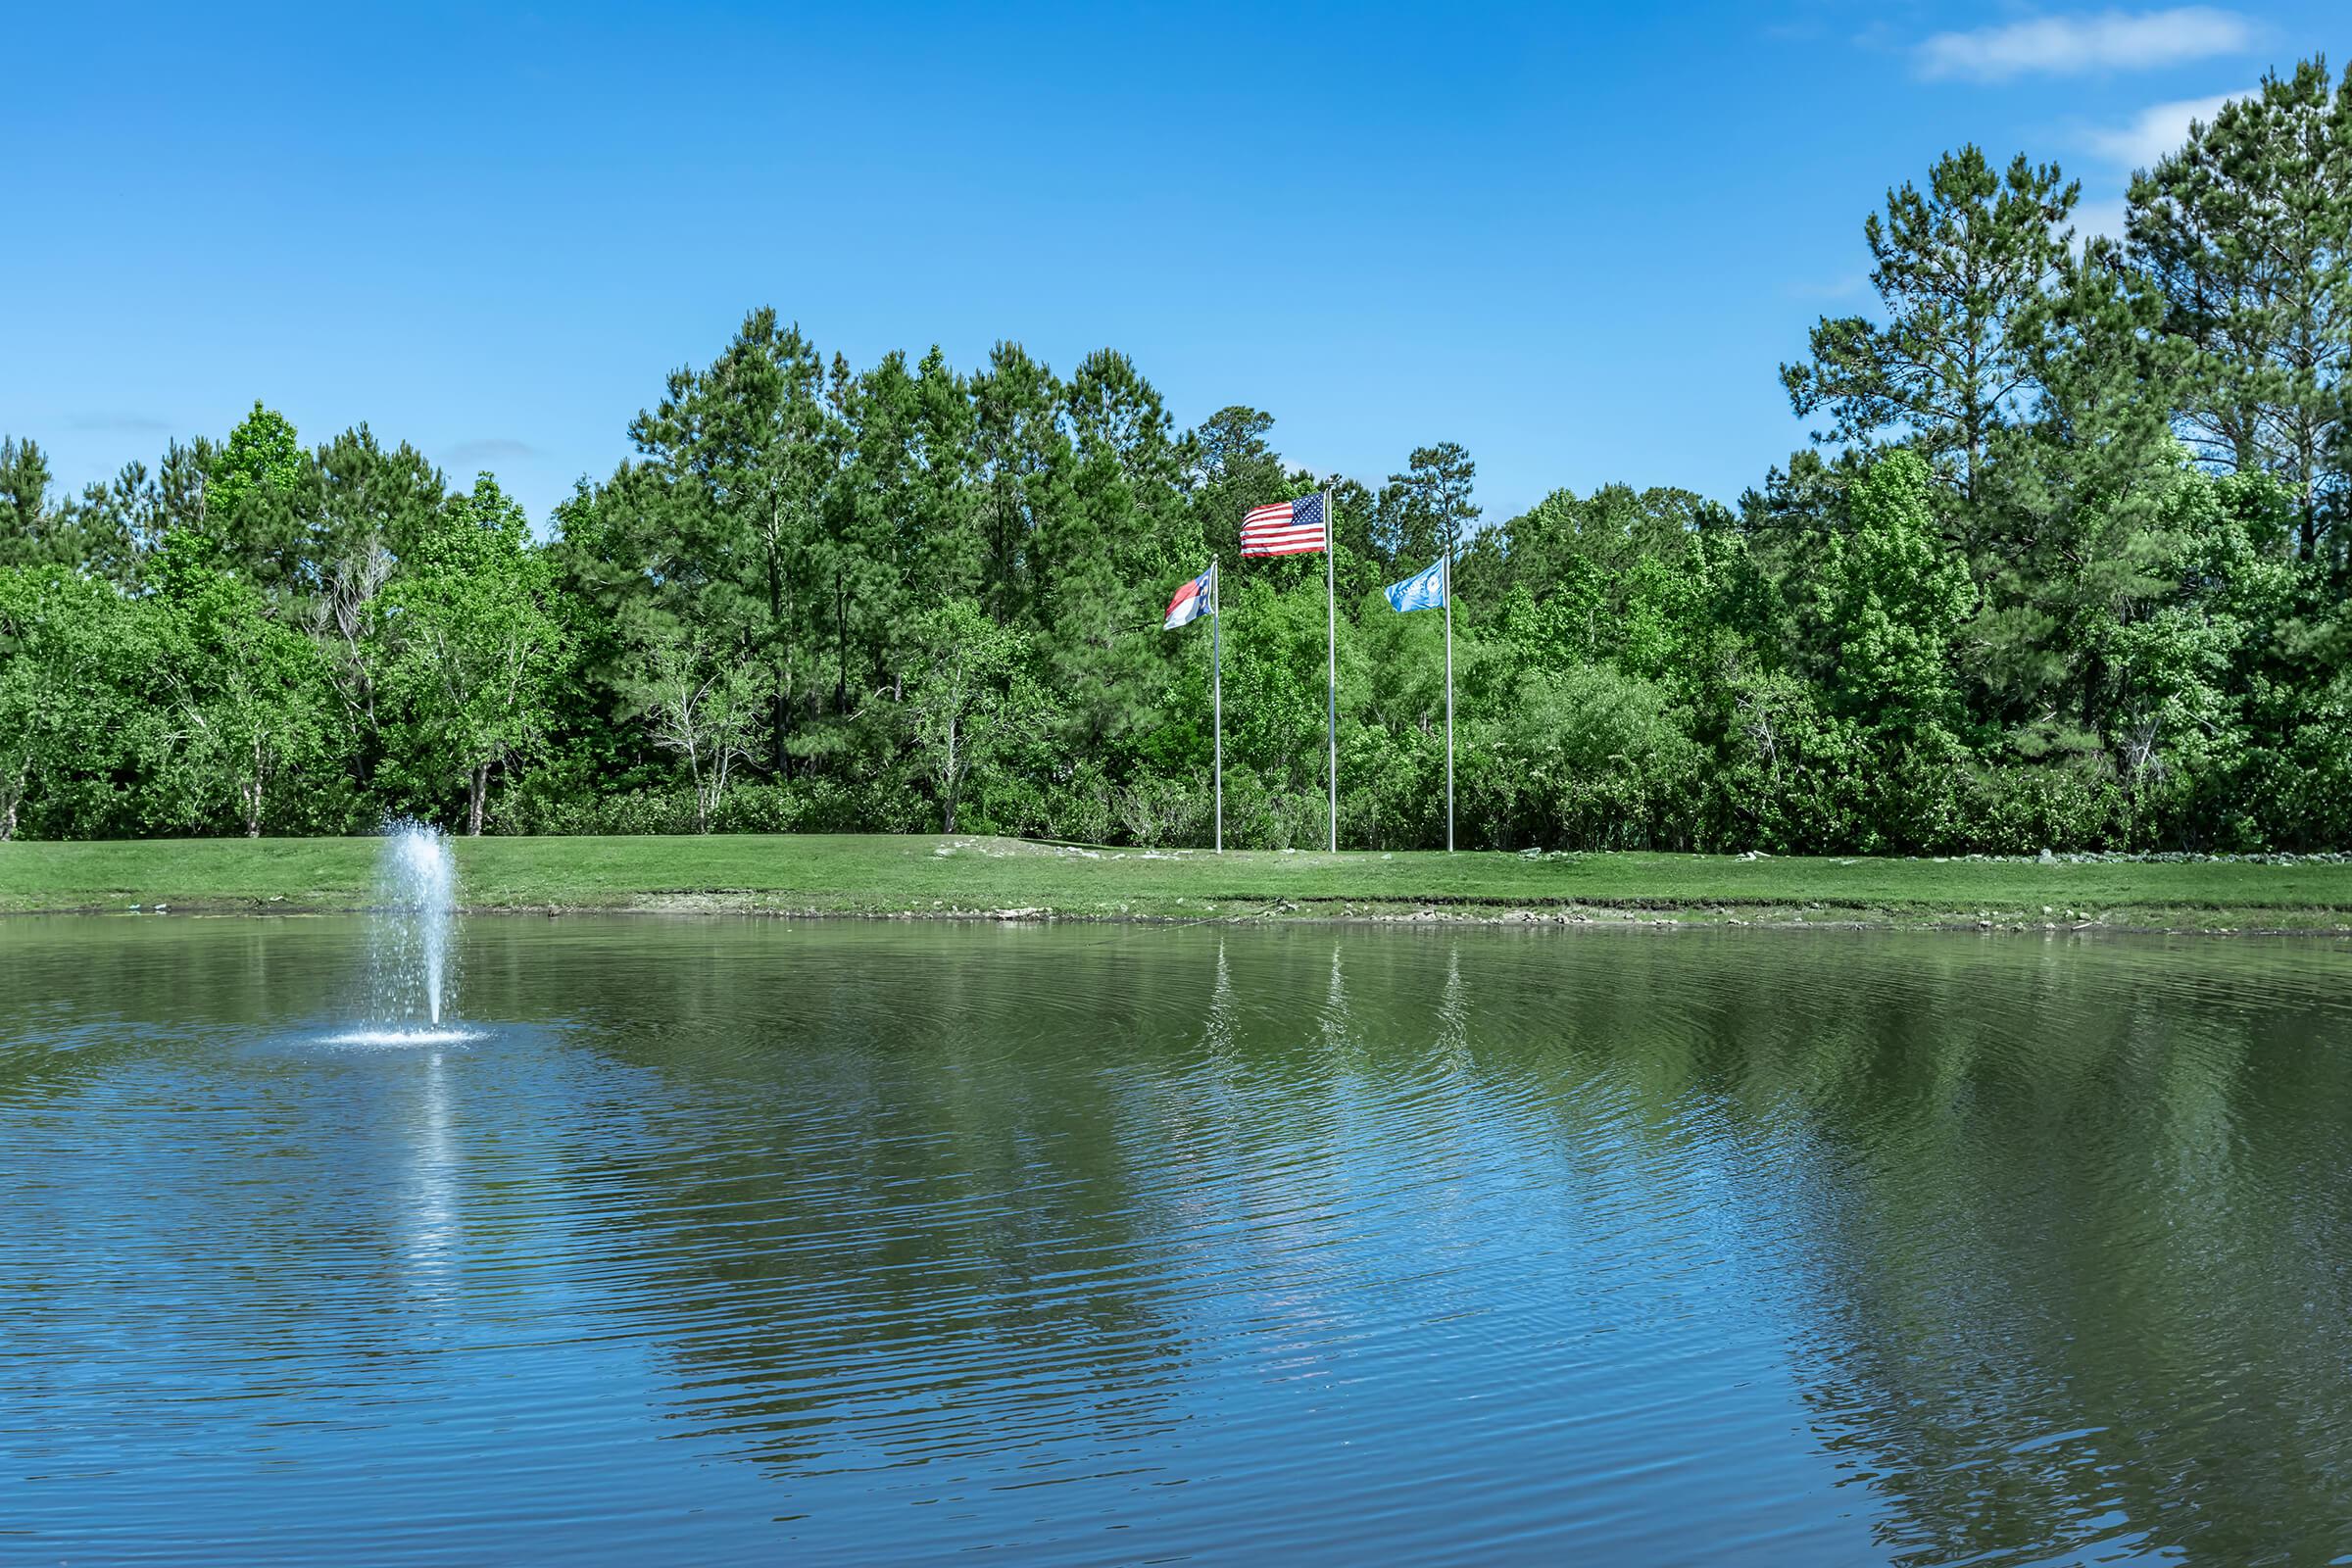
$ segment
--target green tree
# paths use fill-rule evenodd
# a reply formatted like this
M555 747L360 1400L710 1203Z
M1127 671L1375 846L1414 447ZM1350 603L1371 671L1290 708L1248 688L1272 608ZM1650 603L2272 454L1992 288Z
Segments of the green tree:
M156 660L141 609L109 584L55 566L0 566L0 842L9 841L36 815L38 827L58 836L124 831L136 825L122 818L119 776L141 771L138 752L153 726L152 685Z
M2035 166L2020 154L2002 173L1972 144L1936 162L1924 190L1908 181L1888 194L1885 216L1871 214L1864 223L1884 323L1860 316L1821 319L1810 335L1811 362L1782 367L1782 379L1799 417L1827 411L1833 424L1815 439L1872 444L1888 437L1916 446L1965 498L1976 500L1994 432L2015 417L2034 389L2032 352L2036 310L2059 275L2071 232L2066 224L2080 192L2053 165Z
M2279 478L2297 498L2299 553L2316 555L2348 503L2352 352L2352 74L2332 86L2324 59L2301 62L2289 75L2267 74L2258 93L2226 103L2210 122L2192 124L2186 145L2132 180L2128 220L2130 255L2159 286L2169 307L2165 329L2189 349L2189 373L2179 409L2183 431L2201 460L2230 471L2262 470Z
M435 528L449 498L443 473L405 441L387 451L364 422L319 448L302 474L315 489L310 509L318 522L304 578L315 586L307 626L328 650L336 683L360 743L359 763L364 775L373 770L379 728L372 667L365 647L369 608L403 561L416 557Z
M464 788L466 832L481 833L494 773L512 774L541 748L551 725L553 692L563 672L565 650L562 625L551 610L552 578L544 554L532 547L523 512L483 472L468 495L454 498L438 524L420 543L416 568L394 579L371 607L372 634L380 662L377 683L397 706L400 734L395 748L409 779L431 801L447 781Z
M1155 607L1137 592L1137 585L1179 579L1201 570L1205 548L1178 488L1182 454L1158 394L1125 357L1104 351L1089 357L1063 390L1067 421L1074 436L1066 500L1036 543L1047 592L1040 609L1065 745L1092 755L1124 748L1138 725L1148 723L1170 671Z
M1608 849L1688 847L1678 827L1702 756L1688 734L1671 693L1662 686L1600 663L1550 671L1528 670L1468 728L1460 788L1465 816L1481 823L1501 848L1524 842Z
M313 523L306 504L311 498L309 460L290 421L259 401L221 446L208 449L199 523L220 549L222 564L281 603L298 598L315 585Z
M685 762L695 801L696 831L705 833L731 781L734 764L753 756L759 732L760 670L740 650L704 648L691 632L673 628L656 637L628 690L645 715L656 743Z
M822 361L797 326L782 325L772 308L753 312L718 360L706 369L672 371L663 401L632 421L631 440L659 469L663 501L636 514L657 532L636 544L643 557L660 559L651 568L692 588L694 618L713 634L735 637L758 649L769 671L769 764L779 778L791 773L789 742L795 708L816 660L811 647L820 588L815 571L825 495L844 458L843 431L824 396Z
M1984 717L2006 732L2017 755L2033 760L2091 756L2103 750L2111 689L2102 663L2116 630L2171 588L2163 563L2173 551L2173 505L2184 466L2162 394L2176 382L2179 352L2162 334L2163 300L2102 246L2065 269L2062 286L2045 302L2030 362L2039 392L2029 417L1996 433L1974 563L1984 601L1964 639L1963 662L1978 685L1977 706Z
M51 474L45 455L33 441L0 436L0 565L30 565L57 561L60 554L51 535L52 516L50 495Z
M1074 454L1060 408L1062 388L1053 372L1016 343L1001 342L992 351L989 367L972 378L974 464L974 515L982 550L982 602L992 614L1006 624L1033 623L1050 586L1050 564L1039 548L1040 537L1054 533L1069 506Z
M1477 466L1459 443L1446 442L1413 450L1405 473L1392 474L1380 497L1374 534L1387 564L1425 564L1446 549L1456 547L1475 523L1481 510L1472 500Z
M1893 452L1876 462L1851 494L1852 532L1832 537L1821 589L1835 649L1831 690L1837 710L1894 738L1949 746L1964 719L1952 659L1952 641L1974 607L1976 595L1964 563L1943 543L1936 524L1932 481L1927 465L1913 453Z
M167 762L160 775L169 813L185 826L203 826L224 808L245 837L258 838L274 808L307 825L343 825L318 819L319 808L338 799L343 748L350 742L325 659L312 639L271 617L265 598L251 584L213 564L199 540L184 535L168 546L160 565L161 653L155 672L172 716Z
M1289 496L1288 473L1266 438L1275 421L1271 415L1239 404L1216 411L1192 433L1187 448L1189 466L1186 482L1200 533L1218 560L1228 570L1240 564L1239 534L1243 517L1250 507Z
M851 453L832 490L826 568L835 610L835 710L844 716L856 714L868 693L887 689L894 701L903 693L910 624L920 608L978 592L980 548L971 518L971 410L965 386L935 346L915 368L895 352L850 385L842 409Z
M959 832L959 809L976 772L983 773L1034 737L1040 725L1041 699L1028 668L1031 652L1027 638L1002 626L969 600L956 600L924 613L913 630L914 666L902 710L908 736L940 808L944 832Z

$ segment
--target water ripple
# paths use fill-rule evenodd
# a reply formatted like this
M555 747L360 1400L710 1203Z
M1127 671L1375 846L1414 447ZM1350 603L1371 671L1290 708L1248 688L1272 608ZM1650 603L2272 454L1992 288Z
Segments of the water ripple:
M2340 947L1853 937L927 929L574 919L470 922L461 934L466 1025L364 1030L365 929L346 922L17 922L0 926L1 1455L11 1540L81 1561L648 1561L783 1555L898 1564L995 1550L1020 1562L1971 1562L2325 1559L2352 1509L2352 1200L2338 1179L2352 1137L2352 1011Z

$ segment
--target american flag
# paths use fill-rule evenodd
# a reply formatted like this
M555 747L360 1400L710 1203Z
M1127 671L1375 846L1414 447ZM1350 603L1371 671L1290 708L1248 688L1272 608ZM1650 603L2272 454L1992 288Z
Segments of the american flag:
M1301 498L1255 507L1246 514L1241 533L1241 552L1244 557L1291 555L1321 552L1327 549L1325 496L1319 492Z

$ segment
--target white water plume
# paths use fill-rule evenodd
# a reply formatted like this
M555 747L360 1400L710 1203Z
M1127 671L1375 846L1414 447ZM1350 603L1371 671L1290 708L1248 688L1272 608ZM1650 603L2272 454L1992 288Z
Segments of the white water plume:
M379 1025L440 1028L446 1011L454 1013L455 976L450 942L455 906L455 866L450 845L438 828L411 821L390 824L378 865L375 908L370 943L371 1022Z

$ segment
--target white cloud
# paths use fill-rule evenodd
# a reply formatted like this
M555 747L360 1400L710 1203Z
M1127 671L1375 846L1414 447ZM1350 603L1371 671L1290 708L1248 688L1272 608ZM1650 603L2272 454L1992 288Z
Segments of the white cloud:
M2124 124L2091 129L2082 138L2087 149L2121 175L2147 169L2184 145L2192 122L2209 123L2230 99L2251 94L2240 93L2152 104ZM2086 243L2094 237L2125 238L2127 204L2121 195L2109 197L2101 193L2115 186L2112 176L2093 176L2094 196L2080 203L2072 216L2079 242Z
M2071 218L2078 245L2085 245L2094 238L2104 237L2121 241L2126 237L2127 203L2121 198L2107 200L2086 200L2078 204Z
M168 421L150 415L126 411L95 411L66 416L65 428L84 432L153 435L167 433L171 428Z
M2103 71L2148 69L2246 51L2257 43L2256 25L2235 13L2203 5L2137 13L2111 10L2089 15L2040 17L1972 31L1937 33L1916 49L1917 70L1924 77L1996 81L2027 74L2070 75Z
M2162 158L2177 151L2185 143L2191 122L2210 123L2224 105L2238 94L2224 94L2203 98L2161 103L2145 108L2127 124L2094 130L2088 135L2088 145L2097 156L2123 170L2144 170L2152 167Z
M1800 299L1837 300L1850 298L1860 294L1869 280L1867 274L1855 272L1825 280L1801 280L1788 283L1784 291L1791 297Z

